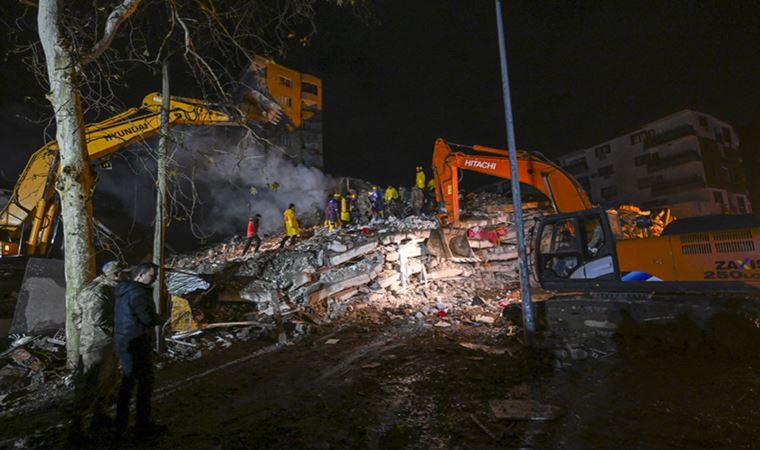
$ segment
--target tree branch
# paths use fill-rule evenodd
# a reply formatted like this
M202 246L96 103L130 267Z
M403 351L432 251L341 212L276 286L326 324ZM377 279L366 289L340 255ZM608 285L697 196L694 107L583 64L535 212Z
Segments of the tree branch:
M82 66L86 65L94 60L104 52L110 45L118 31L122 23L132 15L142 0L123 0L121 4L116 7L109 15L106 21L104 33L103 37L94 45L89 54L84 55L81 60Z

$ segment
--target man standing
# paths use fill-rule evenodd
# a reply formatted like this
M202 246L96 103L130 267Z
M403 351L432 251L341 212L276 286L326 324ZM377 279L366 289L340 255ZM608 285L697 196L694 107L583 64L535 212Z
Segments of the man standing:
M384 211L385 207L383 194L380 190L379 186L373 186L372 191L368 192L368 197L372 206L371 209L372 217L375 218L380 217L380 218L384 217Z
M285 228L286 237L281 241L280 248L283 248L289 240L291 244L295 243L297 238L300 233L300 229L298 221L296 216L295 209L295 205L291 203L288 208L284 211L283 215L283 219Z
M83 422L86 415L93 414L90 424L90 431L98 431L113 424L107 413L111 396L115 389L117 378L117 362L113 347L115 287L120 280L125 265L116 261L109 261L101 269L102 273L86 286L77 297L72 315L75 325L80 331L79 353L80 358L75 377L75 395L72 420L69 432L69 441L73 444L82 443L87 440L83 428Z
M325 224L326 228L330 231L340 227L339 214L340 216L340 207L341 195L338 193L333 193L330 197L326 205L324 213L325 213Z
M426 182L426 177L422 167L417 165L416 169L415 186L418 189L422 190L424 189L426 185L425 180Z
M352 220L355 215L355 211L356 207L355 203L357 198L356 194L352 191L349 191L346 195L342 197L341 202L341 222L345 224L349 224Z
M150 403L154 382L154 375L152 363L151 334L153 327L160 325L161 321L154 308L152 285L157 275L157 266L151 263L141 263L132 270L132 280L119 283L116 288L115 327L114 343L122 368L122 381L118 396L116 419L116 433L125 431L129 421L129 406L133 389L137 384L135 435L139 437L155 436L165 431L165 426L157 425L150 420L151 407Z
M261 240L258 234L259 227L261 215L257 214L253 217L249 217L247 228L247 241L242 253L243 257L247 252L250 247L252 242L256 243L254 253L257 253L261 244Z

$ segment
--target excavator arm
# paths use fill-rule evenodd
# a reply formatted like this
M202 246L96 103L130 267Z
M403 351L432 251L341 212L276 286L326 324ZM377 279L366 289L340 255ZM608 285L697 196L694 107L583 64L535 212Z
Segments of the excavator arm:
M20 253L21 243L27 227L29 232L24 253L28 255L45 255L57 214L57 205L54 199L54 188L59 169L58 160L58 145L52 140L33 154L21 174L8 202L0 211L0 229L8 235L8 240L0 240L0 250L3 257ZM162 98L159 93L152 93L145 96L140 107L133 108L98 123L87 126L85 135L87 150L90 160L102 158L137 141L145 139L157 133L160 128L160 117ZM215 108L207 101L171 96L169 111L169 126L184 124L223 126L236 126L253 121L265 122L268 118L247 111L245 116L227 113Z
M510 165L507 151L478 145L466 146L448 143L444 139L438 138L435 143L433 159L433 171L438 202L443 202L446 213L440 216L442 223L454 224L459 221L459 170L467 170L482 173L505 179L511 179ZM587 209L593 206L582 186L571 176L559 167L541 156L519 150L517 156L519 182L536 188L548 197L557 212L573 212ZM453 151L452 146L470 150L481 154L469 154L459 151Z

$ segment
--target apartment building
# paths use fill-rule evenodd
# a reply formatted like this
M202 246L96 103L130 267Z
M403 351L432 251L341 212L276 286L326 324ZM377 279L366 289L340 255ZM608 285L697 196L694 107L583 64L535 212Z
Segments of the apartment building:
M707 114L691 110L684 110L641 126L636 130L591 147L566 154L559 158L560 165L575 177L585 188L594 202L603 205L631 203L650 209L670 207L677 217L690 217L720 213L745 213L751 210L740 153L738 136L731 125Z
M270 59L257 55L252 63L251 72L255 73L259 81L259 86L265 86L271 98L279 104L288 119L287 132L278 134L272 141L277 146L281 147L294 161L321 168L324 162L323 151L322 114L322 80L315 76L297 71L276 63Z

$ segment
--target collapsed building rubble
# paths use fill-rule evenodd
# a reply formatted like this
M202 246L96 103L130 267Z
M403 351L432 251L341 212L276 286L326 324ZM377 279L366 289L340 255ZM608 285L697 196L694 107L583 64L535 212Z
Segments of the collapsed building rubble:
M521 316L513 206L501 195L483 193L466 195L464 205L469 214L456 226L474 251L474 259L448 259L431 254L426 243L438 225L436 219L421 216L375 219L368 224L347 226L334 231L318 228L305 229L298 244L279 250L280 235L266 237L259 253L241 254L246 242L239 235L194 253L172 256L166 280L172 304L172 316L165 329L168 359L191 361L213 351L229 347L235 342L263 338L293 339L307 334L312 327L346 320L371 326L391 320L410 321L424 327L479 327L488 334L519 335ZM63 392L70 388L71 378L65 369L65 343L61 332L56 337L20 336L0 356L0 409L10 410L36 395L43 396L51 389ZM672 218L668 212L655 214L625 205L617 210L626 236L641 237L659 234ZM554 350L558 368L573 360L607 356L611 349L582 348L568 343ZM539 218L549 212L546 205L534 202L523 205L526 234L530 240ZM463 347L486 352L503 351L475 343L463 343Z
M228 323L235 323L246 339L270 333L281 323L292 337L302 334L311 326L341 320L377 322L391 318L420 322L427 326L447 326L454 322L480 326L505 325L510 333L518 333L519 314L510 316L501 312L511 305L519 305L517 255L513 205L502 195L488 193L470 194L464 197L463 209L468 215L456 225L474 252L474 257L448 259L432 255L426 245L432 230L438 227L436 219L423 216L375 219L368 224L348 226L335 231L312 227L304 233L300 242L291 248L273 251L280 240L276 235L265 240L259 254L241 255L244 242L239 236L193 254L175 256L170 262L175 274L168 278L168 287L177 308L193 319L187 323L175 323L175 332L184 333L170 340L170 352L180 357L199 357L201 348L214 348L217 343L237 336L232 330L203 344L198 330L209 330ZM618 211L623 229L631 237L658 234L671 218L666 212L655 215L631 206L622 206ZM524 204L523 214L527 235L530 240L538 220L550 211L547 204L530 202Z

